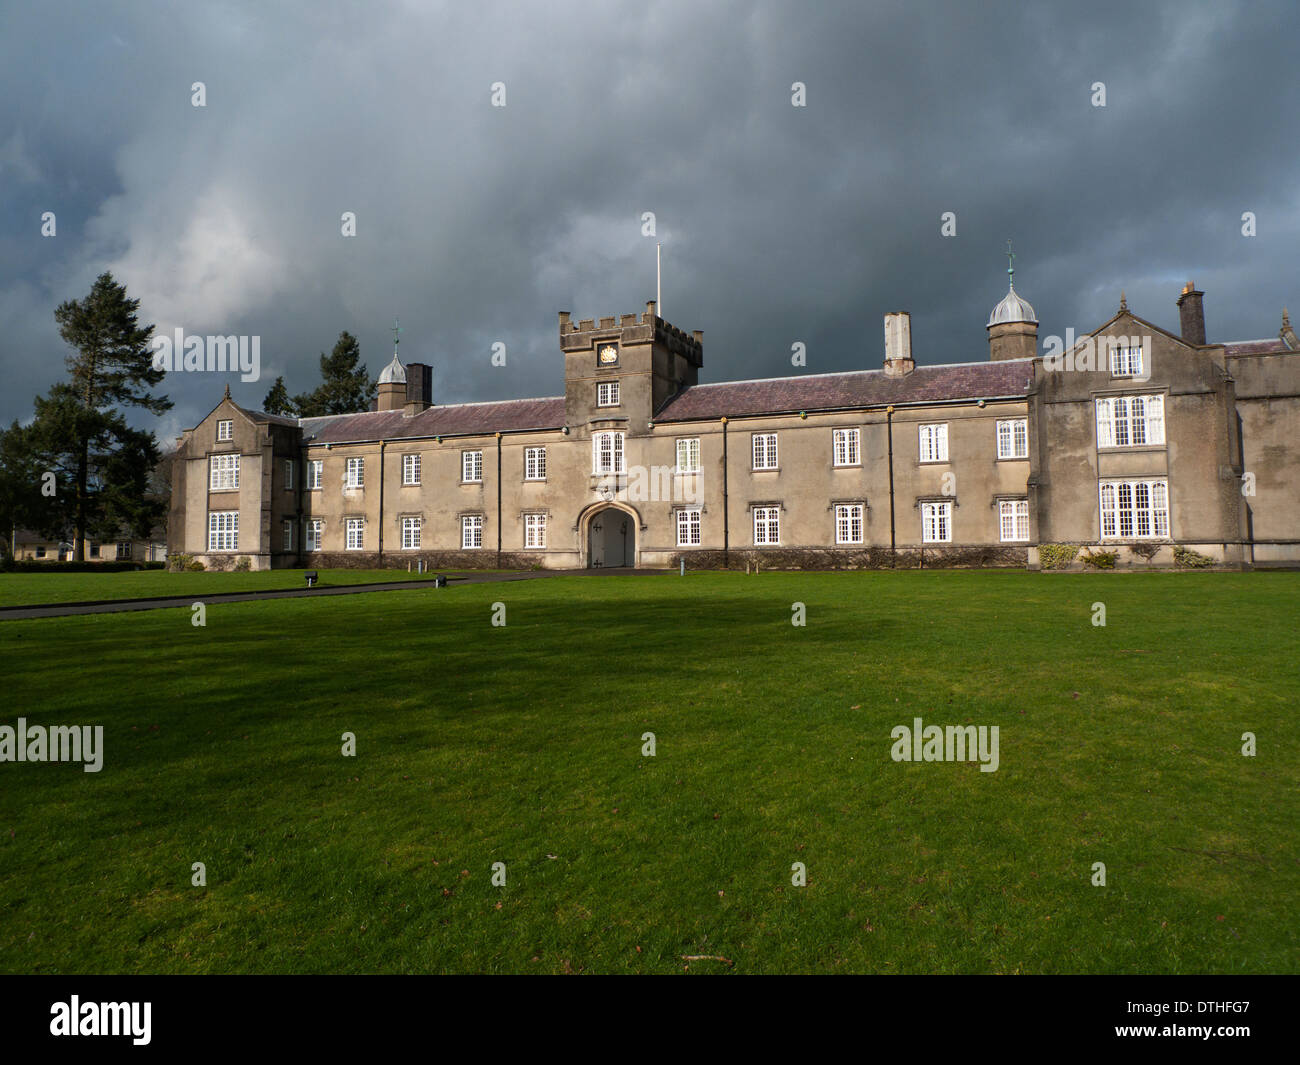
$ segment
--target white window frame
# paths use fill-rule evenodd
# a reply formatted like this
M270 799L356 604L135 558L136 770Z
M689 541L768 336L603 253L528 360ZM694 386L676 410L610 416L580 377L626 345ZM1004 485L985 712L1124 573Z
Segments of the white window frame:
M239 489L239 481L240 455L236 453L215 454L210 457L210 476L209 491L233 491Z
M948 423L926 423L918 426L918 445L919 461L923 463L948 463Z
M699 437L691 438L677 438L676 443L676 474L695 474L700 472L701 466L701 446Z
M612 407L620 405L620 381L600 381L597 386L597 407Z
M1098 449L1152 446L1165 446L1163 393L1138 395L1101 397L1096 399L1096 429Z
M605 431L593 434L592 440L593 448L593 474L621 474L626 472L624 442L624 433L620 431Z
M115 560L131 560L131 541L118 541L115 545Z
M1026 542L1030 539L1028 499L1004 499L999 501L999 530L1001 542Z
M773 470L778 469L777 433L756 433L751 436L752 469L756 471L761 470Z
M418 516L406 516L401 518L401 550L420 550L422 542L422 519Z
M346 518L345 523L345 551L359 551L364 550L364 540L365 518Z
M1166 478L1124 478L1099 481L1099 507L1101 540L1115 540L1169 539L1170 535L1170 512L1168 482Z
M547 464L546 447L529 447L525 449L525 480L532 481L545 481L547 477Z
M293 490L294 486L294 480L295 464L294 459L284 459L284 476L285 484L284 486L286 491Z
M216 422L216 440L219 442L227 442L233 440L233 419L223 419Z
M864 543L865 513L865 505L860 503L835 504L835 543L842 545L859 545Z
M402 456L402 486L421 486L421 455L417 453L407 453Z
M483 450L462 450L462 483L483 483Z
M854 427L833 429L833 465L839 467L860 465L860 429Z
M922 543L952 543L952 502L935 502L921 503L922 529Z
M780 506L775 506L754 507L753 524L754 546L780 546Z
M1118 378L1143 378L1144 353L1141 344L1137 346L1115 346L1110 348L1109 355L1109 367L1111 376Z
M311 490L319 490L322 488L323 476L323 460L317 459L308 460L307 479L306 489Z
M350 457L346 459L345 476L345 486L349 489L364 489L364 477L365 461L364 457Z
M462 528L462 550L473 550L482 549L484 520L482 515L463 515L461 520Z
M700 546L702 542L701 529L701 517L702 513L700 508L681 508L676 511L677 546L682 547Z
M311 519L307 523L306 541L304 545L304 551L318 551L322 550L324 519Z
M996 422L997 445L997 459L1028 459L1028 443L1027 418L1000 420Z
M208 551L238 551L239 511L233 511L209 511L208 536Z
M547 515L543 513L529 513L524 515L524 549L546 549L546 537Z
M287 553L291 553L295 550L294 539L294 523L293 519L284 519L282 523L282 550Z

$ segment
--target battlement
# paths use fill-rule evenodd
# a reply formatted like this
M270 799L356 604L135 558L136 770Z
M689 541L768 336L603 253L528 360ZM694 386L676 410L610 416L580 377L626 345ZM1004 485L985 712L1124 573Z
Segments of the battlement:
M648 301L643 315L629 314L573 321L569 311L559 311L559 328L561 348L566 353L592 349L600 341L616 340L623 346L656 343L673 353L681 356L696 367L702 366L702 330L696 330L689 334L656 316L656 301Z

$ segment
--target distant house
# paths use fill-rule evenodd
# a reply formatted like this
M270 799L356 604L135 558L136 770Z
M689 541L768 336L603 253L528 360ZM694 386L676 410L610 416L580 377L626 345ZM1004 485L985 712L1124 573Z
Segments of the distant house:
M167 557L166 529L155 526L149 537L142 539L123 532L118 539L107 541L86 541L85 560L89 562L111 562L120 561L143 562L165 562ZM71 561L74 556L74 548L70 540L51 539L31 530L17 528L12 535L12 549L16 560L60 562Z

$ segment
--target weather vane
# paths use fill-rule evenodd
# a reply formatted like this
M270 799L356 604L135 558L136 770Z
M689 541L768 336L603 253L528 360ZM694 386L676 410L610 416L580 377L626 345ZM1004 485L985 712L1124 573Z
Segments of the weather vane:
M1008 274L1013 276L1014 272L1013 262L1014 258L1014 255L1012 251L1012 241L1008 238L1007 243L1008 271Z
M396 355L398 346L400 343L399 335L402 330L398 324L398 320L396 317L395 320L393 329L394 337L394 350Z

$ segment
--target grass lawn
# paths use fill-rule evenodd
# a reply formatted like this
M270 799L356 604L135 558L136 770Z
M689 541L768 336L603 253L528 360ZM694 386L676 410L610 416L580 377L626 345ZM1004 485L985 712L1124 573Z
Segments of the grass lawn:
M67 764L0 763L0 971L18 973L163 972L785 972L1300 972L1300 723L1300 574L1064 574L948 572L553 579L412 592L208 606L206 628L193 628L188 609L9 622L0 627L0 669L8 695L0 723L103 724L106 755L98 775ZM1000 769L989 774L972 763L892 761L890 730L919 716L928 724L999 725ZM207 887L191 887L191 864L206 862ZM343 732L356 733L357 758L340 756ZM1091 886L1093 862L1106 863L1107 887ZM1258 756L1241 755L1245 731L1257 734ZM793 602L806 604L807 626L791 626ZM807 886L791 885L793 862L806 863ZM493 602L506 603L506 626L491 626ZM641 756L644 732L657 736L656 756ZM505 887L490 884L495 862L506 865ZM1092 625L1095 602L1106 604L1106 627ZM720 955L733 962L684 961L682 955Z
M222 573L216 572L189 572L175 573L159 570L129 571L101 573L0 573L0 607L87 601L128 599L175 595L196 596L218 592L237 592L305 588L304 569L276 570ZM335 586L352 584L431 579L435 573L409 573L404 570L370 570L318 569L318 586Z

